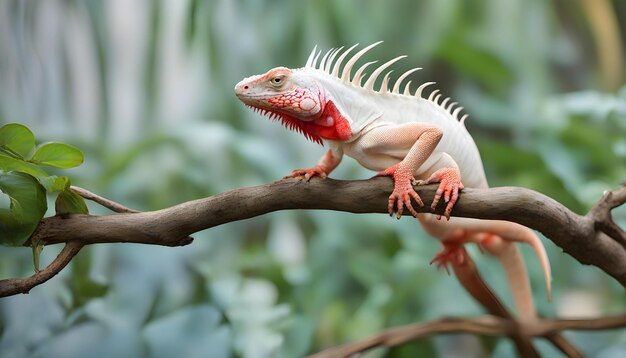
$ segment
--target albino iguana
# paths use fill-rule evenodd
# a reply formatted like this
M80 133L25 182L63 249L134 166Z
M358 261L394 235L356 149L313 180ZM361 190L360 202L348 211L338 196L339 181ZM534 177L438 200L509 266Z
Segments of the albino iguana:
M307 180L314 176L324 177L337 167L344 154L352 157L364 167L393 178L394 186L388 205L390 215L396 212L399 219L405 208L418 219L429 234L442 241L444 248L432 261L444 267L453 260L463 260L459 249L465 242L474 242L498 258L504 266L518 313L521 318L531 319L536 316L523 259L514 241L530 244L539 259L545 275L548 297L550 293L550 270L547 256L539 238L528 228L511 222L450 217L451 212L461 190L466 186L474 188L487 188L487 182L477 147L464 125L466 115L458 119L461 108L447 98L440 101L441 96L436 89L427 97L422 97L423 90L434 82L424 83L411 93L409 80L401 93L400 88L404 79L419 68L407 71L396 80L392 90L388 89L391 70L386 73L378 90L374 90L374 84L385 69L405 56L396 57L376 68L363 84L365 69L376 61L365 63L352 74L355 63L378 42L364 48L344 62L356 45L342 52L342 48L330 50L319 60L321 53L314 47L305 66L296 70L278 66L264 74L246 78L235 86L235 93L242 102L272 119L279 120L288 128L300 132L309 139L330 147L314 168L294 170L289 177L303 177ZM411 184L440 183L432 206L433 210L442 197L447 203L445 211L446 222L433 214L417 213L412 206L411 199L423 207L422 201Z

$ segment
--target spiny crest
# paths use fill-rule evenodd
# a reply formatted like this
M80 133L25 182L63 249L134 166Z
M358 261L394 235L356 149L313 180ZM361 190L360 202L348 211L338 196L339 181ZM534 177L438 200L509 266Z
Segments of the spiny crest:
M362 49L348 59L340 74L340 69L350 52L360 44L356 44L341 53L344 47L331 49L322 56L322 50L318 50L315 45L307 60L305 67L319 70L345 83L351 84L365 89L383 94L388 93L422 98L435 104L444 109L463 124L468 115L458 118L463 107L453 108L458 103L454 102L448 105L449 97L440 102L441 95L438 90L432 91L428 97L422 97L422 93L426 87L435 84L435 82L428 82L421 84L412 95L410 88L411 81L407 82L402 91L401 90L402 83L410 74L422 69L418 67L408 70L398 77L390 91L388 87L390 83L390 75L392 71L388 71L384 76L380 88L376 92L373 87L376 81L383 71L396 62L408 56L399 56L384 63L373 71L364 84L361 83L366 76L365 71L367 67L379 61L373 61L367 62L358 68L352 77L352 70L357 61L370 50L383 42L379 41L368 46ZM321 55L322 57L321 61L317 64Z

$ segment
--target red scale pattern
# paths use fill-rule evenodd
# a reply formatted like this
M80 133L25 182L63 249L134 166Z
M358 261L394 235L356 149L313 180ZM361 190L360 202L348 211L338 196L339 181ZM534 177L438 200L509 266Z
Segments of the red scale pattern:
M302 121L297 118L284 113L250 106L254 110L274 121L279 121L286 127L291 130L302 133L308 139L321 145L323 145L322 139L335 140L347 140L352 136L352 131L349 123L347 119L341 115L338 109L332 101L328 101L324 107L324 109L319 118L323 118L331 117L333 125L329 126L323 126L318 124L313 121ZM288 95L278 96L269 100L270 104L279 108L283 108L294 103L293 98L300 98L295 95Z

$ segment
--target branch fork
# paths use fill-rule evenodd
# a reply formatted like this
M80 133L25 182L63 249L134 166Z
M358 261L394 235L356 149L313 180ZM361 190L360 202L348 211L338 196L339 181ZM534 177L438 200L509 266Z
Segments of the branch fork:
M598 203L592 208L587 216L593 220L595 229L600 232L602 232L612 238L619 243L626 249L626 232L617 225L614 221L611 213L612 209L622 205L626 200L626 183L624 183L622 187L614 191L606 191Z

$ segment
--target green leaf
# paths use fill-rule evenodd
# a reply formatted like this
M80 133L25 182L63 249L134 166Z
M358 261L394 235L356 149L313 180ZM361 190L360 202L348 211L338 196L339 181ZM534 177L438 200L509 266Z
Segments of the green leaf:
M57 215L68 214L88 214L88 209L85 202L83 198L70 189L68 188L59 193L55 203L55 209Z
M60 176L50 175L37 165L24 161L24 160L8 157L0 153L0 170L7 172L19 172L31 175L37 179L45 188L48 192L59 192L64 190L69 187L70 183L69 178L65 176Z
M39 221L44 215L47 209L47 204L45 190L34 177L26 174L13 172L11 173L0 174L0 190L10 197L10 209L0 209L0 244L4 245L19 246L23 244L29 237L38 225Z
M70 184L70 179L66 176L56 176L52 175L46 177L38 178L41 184L45 187L48 192L61 192L69 188Z
M50 142L39 146L36 150L31 159L31 161L38 164L42 164L65 169L75 167L83 163L84 157L82 152L77 148L67 144L54 142Z
M35 138L32 132L25 126L15 123L11 123L0 127L0 146L3 146L9 149L23 157L26 157L32 150L35 146Z
M43 244L33 242L32 247L33 261L34 269L36 273L40 272L39 266L40 260L40 255L43 250L44 246Z
M48 177L49 175L42 169L38 166L20 159L13 158L0 153L0 169L6 172L13 171L25 173L38 178Z

